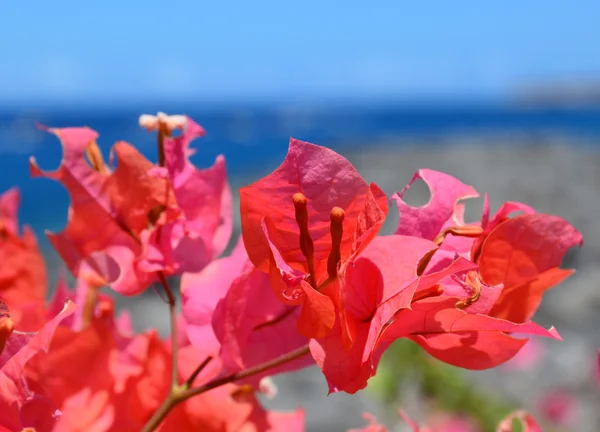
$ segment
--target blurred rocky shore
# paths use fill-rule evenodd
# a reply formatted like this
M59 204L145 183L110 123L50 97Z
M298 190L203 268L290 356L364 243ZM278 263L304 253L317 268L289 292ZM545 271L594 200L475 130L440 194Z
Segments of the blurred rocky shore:
M367 180L375 182L389 195L403 188L420 167L444 171L475 187L481 194L488 193L493 212L503 201L520 201L533 206L539 212L563 216L584 234L584 247L568 254L563 266L578 269L576 274L548 293L535 320L544 326L555 325L565 341L542 341L546 354L540 364L524 372L508 372L503 368L481 372L465 372L464 376L487 393L508 398L515 407L522 407L535 413L535 402L542 393L555 388L576 392L579 402L575 423L565 430L592 432L600 430L600 386L596 379L596 356L600 344L600 238L600 141L551 134L531 136L493 134L468 137L444 138L435 141L414 139L391 139L386 142L350 143L338 148L357 168ZM266 402L269 406L281 409L294 409L298 404L305 408L309 431L344 431L364 424L361 414L364 410L380 416L382 411L367 390L353 396L338 394L327 396L327 386L318 369L312 368L290 375L275 378L280 393L275 400ZM168 324L165 305L151 290L141 298L127 299L122 303L132 309L137 328L159 327L164 335ZM407 200L414 205L427 203L429 192L423 183L412 188ZM231 179L234 190L268 173L259 172ZM475 219L480 215L483 198L478 198L467 205L467 218ZM391 233L397 224L397 211L393 205L382 233ZM405 400L405 408L418 407L418 401ZM236 227L235 238L239 232L239 217L236 206ZM398 430L407 430L397 424Z

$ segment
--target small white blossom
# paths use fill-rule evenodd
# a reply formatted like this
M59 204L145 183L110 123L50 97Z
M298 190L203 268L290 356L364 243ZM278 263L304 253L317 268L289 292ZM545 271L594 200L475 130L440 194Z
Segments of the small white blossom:
M186 116L182 115L168 115L164 113L160 112L156 115L146 114L142 114L139 118L139 125L144 128L150 131L158 130L159 126L161 123L166 125L169 131L172 131L176 129L183 129L186 124Z
M271 377L267 376L262 378L259 383L259 391L265 395L269 399L274 399L278 393L278 389Z

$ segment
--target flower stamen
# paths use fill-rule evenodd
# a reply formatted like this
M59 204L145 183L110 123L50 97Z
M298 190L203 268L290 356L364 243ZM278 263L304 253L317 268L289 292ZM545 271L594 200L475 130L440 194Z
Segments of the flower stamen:
M472 288L472 292L469 297L456 303L456 308L463 309L473 304L479 300L481 294L482 288L482 282L479 273L473 271L469 271L465 278L465 285L466 285Z
M442 294L444 290L442 286L438 284L436 284L426 290L423 290L415 294L412 299L411 302L412 303L423 300L427 298L434 297L436 297Z
M98 302L98 290L108 284L100 275L95 272L87 272L87 271L80 275L80 277L87 285L83 302L82 319L82 328L88 327L92 322Z
M97 143L94 139L85 147L85 154L92 168L96 171L102 174L106 172L104 159Z
M172 136L172 131L176 129L184 130L183 129L186 123L186 117L182 115L168 115L159 111L156 116L145 114L141 115L139 119L139 125L149 131L157 130L158 160L158 164L161 168L165 166L165 162L164 139Z
M432 241L439 246L441 245L447 235L450 234L456 236L474 238L478 237L483 233L483 229L478 226L466 225L468 226L458 226L450 227L445 229L436 236Z
M421 276L424 273L432 259L435 253L438 249L436 248L426 253L420 260L417 266L416 272L417 276Z
M344 210L339 207L334 207L330 213L330 230L332 241L332 246L329 254L327 263L328 279L335 279L337 276L337 268L341 258L341 245L343 233L343 222L345 215Z
M295 210L295 216L300 232L300 250L307 260L308 274L308 280L311 286L315 287L316 282L314 278L315 273L314 258L314 244L308 228L308 219L307 198L301 193L295 193L292 198Z
M6 342L8 338L12 333L14 329L14 322L11 318L7 316L0 317L0 355L5 347Z

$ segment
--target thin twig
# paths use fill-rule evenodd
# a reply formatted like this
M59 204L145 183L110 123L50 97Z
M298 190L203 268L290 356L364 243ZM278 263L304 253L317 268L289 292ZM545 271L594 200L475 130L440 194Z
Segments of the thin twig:
M163 272L158 272L158 277L166 293L168 298L170 321L172 362L171 387L174 389L179 386L178 357L178 332L177 325L176 304L176 300L174 295Z
M160 425L173 407L186 400L192 397L209 391L217 387L243 379L252 376L302 357L310 353L308 345L307 345L271 360L239 372L215 379L203 385L196 388L190 388L186 385L191 379L186 380L186 383L171 390L169 395L143 428L141 432L152 432ZM202 362L208 364L209 358ZM201 369L202 363L197 369Z
M310 353L308 345L306 345L298 349L266 362L262 363L250 368L216 379L196 388L192 388L184 392L184 399L206 392L220 386L252 376L302 357Z
M212 356L208 356L194 371L190 376L185 382L185 384L187 388L191 388L195 379L210 362L213 358Z

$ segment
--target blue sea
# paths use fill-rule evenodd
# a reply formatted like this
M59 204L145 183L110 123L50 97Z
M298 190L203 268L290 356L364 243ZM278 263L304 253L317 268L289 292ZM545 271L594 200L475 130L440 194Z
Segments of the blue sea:
M329 146L340 152L359 149L369 151L370 144L383 142L393 145L408 141L401 138L417 138L432 145L441 145L440 137L454 136L458 137L499 132L541 137L556 134L581 138L600 138L600 108L571 109L528 108L500 105L484 106L352 106L318 107L298 105L280 105L264 106L240 105L212 109L187 107L166 112L188 114L207 129L207 136L195 142L197 153L191 160L199 167L211 165L218 153L225 155L230 176L236 179L262 176L275 167L284 159L290 137ZM100 133L99 143L106 157L113 142L124 140L134 144L151 160L156 160L155 136L138 127L137 121L140 113L154 113L142 106L128 109L74 109L0 110L0 192L16 185L22 191L21 221L32 226L39 236L44 250L48 246L43 237L43 230L59 231L66 221L68 197L62 186L50 180L29 178L28 159L33 155L41 167L48 170L57 168L61 157L60 145L55 137L36 128L36 122L52 127L89 126Z

